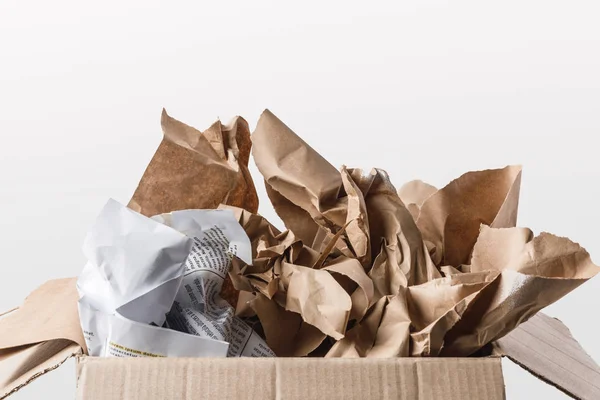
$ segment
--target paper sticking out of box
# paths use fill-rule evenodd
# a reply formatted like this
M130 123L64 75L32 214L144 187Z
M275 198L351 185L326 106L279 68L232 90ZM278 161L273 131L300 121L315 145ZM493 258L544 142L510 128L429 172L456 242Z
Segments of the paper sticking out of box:
M221 297L222 287L231 265L232 258L236 257L251 263L251 246L247 235L235 218L233 212L226 210L183 210L157 216L152 218L183 233L194 240L190 255L186 258L183 280L174 300L166 322L168 327L183 332L229 343L227 356L234 357L245 356L262 357L275 355L260 336L235 313L233 307Z
M338 171L268 110L262 114L253 136L253 156L264 179L273 205L289 230L281 233L266 222L242 213L237 213L253 244L253 265L234 263L233 278L236 288L257 293L249 303L264 326L267 342L278 356L322 355L339 357L469 356L486 345L504 336L544 307L557 300L600 271L584 249L568 239L545 233L535 237L529 229L515 228L522 169L517 166L467 173L438 190L421 182L405 185L400 192L405 198L404 202L385 171L376 169L369 172L343 167Z
M186 235L131 210L110 199L97 218L84 243L83 249L88 261L76 283L80 296L78 304L81 324L87 344L88 355L103 356L123 354L117 349L124 348L126 342L129 353L155 354L147 349L147 340L143 337L132 337L134 332L139 335L147 334L152 337L151 328L144 330L143 325L161 327L164 323L182 279L185 261L193 243ZM169 340L156 345L171 345ZM164 349L162 355L167 355L168 349ZM180 341L173 340L173 347ZM138 327L135 322L141 323L142 327Z
M227 124L217 121L206 130L201 132L169 116L163 108L161 123L164 137L143 175L128 206L146 216L151 216L186 209L213 209L222 203L244 208L252 212L258 211L258 199L252 178L248 170L251 145L250 132L247 122L242 117L237 117Z
M262 339L243 321L235 315L232 306L220 297L221 288L233 256L251 262L250 241L230 210L188 210L159 215L151 219L110 200L99 215L84 244L84 252L89 260L78 280L79 302L79 313L89 355L93 356L206 357L253 355L258 356L274 356Z
M494 342L497 351L576 398L599 398L598 368L559 322L537 313L599 272L586 251L573 241L546 233L535 236L529 229L516 227L521 171L519 166L466 173L439 190L421 181L412 181L397 190L385 170L336 169L268 110L262 114L252 138L254 159L265 181L270 201L288 229L281 232L257 213L256 191L246 168L250 151L249 129L241 117L226 126L218 122L202 133L162 113L164 139L144 174L129 206L147 216L175 211L151 221L178 234L170 244L174 257L157 281L169 289L170 306L160 302L161 317L144 314L143 322L133 321L119 338L126 350L136 347L122 340L140 326L152 334L160 331L209 341L230 343L228 355L313 357L262 359L99 358L84 356L79 359L78 397L83 398L139 398L176 393L179 399L189 397L191 388L203 386L196 398L224 397L305 398L307 393L334 398L391 398L426 399L438 397L495 399L505 397L498 357L469 357ZM75 279L51 281L27 298L23 306L0 320L0 397L12 392L86 348L79 324ZM113 304L118 323L128 320L137 303L154 297L153 292L117 285L120 294L138 293ZM220 207L234 221L215 228L195 217L178 220L178 210ZM191 239L191 255L175 267L182 244ZM233 291L225 275L225 259L231 260L230 279L241 292ZM241 325L240 315L259 322L256 326ZM220 297L238 306L236 316ZM163 350L151 349L140 355L157 355ZM579 377L560 372L565 365ZM214 258L204 245L222 255ZM216 328L226 320L231 328Z
M194 209L214 209L220 204L226 204L243 208L254 213L258 211L258 198L252 178L248 169L251 147L250 131L247 123L242 117L235 117L227 124L217 121L204 131L200 131L173 118L163 109L161 120L163 139L146 169L138 185L128 206L148 217L179 210ZM225 279L221 296L235 307L238 300L238 292L233 287L229 278Z

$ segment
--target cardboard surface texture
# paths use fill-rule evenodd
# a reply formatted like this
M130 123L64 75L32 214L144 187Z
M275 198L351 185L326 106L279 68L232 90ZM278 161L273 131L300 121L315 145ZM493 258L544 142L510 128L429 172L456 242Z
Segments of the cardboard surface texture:
M447 400L476 399L485 400L500 400L504 398L504 388L500 358L478 358L418 359L406 358L384 359L251 358L202 360L194 359L102 359L84 356L78 360L78 381L77 398L86 400L149 399L179 400L190 399L240 399L289 400L312 399L366 400L373 399L431 400L443 398Z
M35 379L48 372L57 368L68 359L74 356L81 355L82 351L81 347L73 342L61 339L44 342L12 350L0 350L0 398L3 398L15 392Z
M539 378L557 387L574 398L589 399L600 399L600 367L571 335L567 327L560 321L543 314L539 313L510 334L496 342L500 354L503 354Z

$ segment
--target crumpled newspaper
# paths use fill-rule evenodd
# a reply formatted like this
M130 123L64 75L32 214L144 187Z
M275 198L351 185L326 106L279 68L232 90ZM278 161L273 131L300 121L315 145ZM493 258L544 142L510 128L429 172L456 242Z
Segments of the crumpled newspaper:
M264 340L239 317L234 315L234 308L219 294L234 256L251 263L251 249L249 239L232 212L225 210L183 210L148 218L110 199L101 212L86 239L83 250L89 259L77 282L79 315L89 355L122 357L131 356L177 357L274 356Z
M183 279L184 265L192 246L192 240L185 235L165 225L138 214L113 200L109 200L97 218L84 243L84 252L89 260L76 282L80 298L78 304L80 321L87 347L87 354L94 356L163 356L216 357L227 355L229 343L209 338L190 335L162 328Z
M535 237L529 229L515 227L522 169L518 166L467 173L440 189L419 181L409 182L398 191L385 171L376 168L369 172L343 167L338 171L267 109L262 115L252 136L254 160L264 178L270 200L288 230L281 232L259 215L232 207L252 242L252 264L235 258L231 275L235 287L241 290L238 313L255 314L261 322L268 345L279 356L376 357L414 356L468 356L487 344L505 335L544 307L557 300L596 274L599 270L582 247L568 239L545 233Z
M183 233L194 240L190 254L186 260L182 281L166 319L166 324L170 329L229 343L227 356L271 357L275 355L260 336L245 322L234 313L234 308L221 297L222 286L229 271L233 257L238 257L248 263L252 263L250 242L246 234L231 212L227 210L183 210L152 217L154 219Z

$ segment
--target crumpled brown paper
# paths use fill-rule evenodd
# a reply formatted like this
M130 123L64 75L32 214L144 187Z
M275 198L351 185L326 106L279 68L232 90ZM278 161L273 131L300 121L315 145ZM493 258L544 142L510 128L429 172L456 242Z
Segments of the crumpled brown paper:
M258 198L248 168L251 144L249 126L242 117L235 117L229 124L223 125L219 120L202 132L171 117L163 109L161 122L164 137L143 175L128 206L144 215L149 216L185 209L215 208L221 203L241 207L255 213L258 209Z
M468 172L431 195L421 204L417 220L417 224L431 252L433 261L437 265L458 265L468 263L471 250L477 239L480 222L498 228L515 226L516 222L521 176L521 166L509 166L504 169Z
M298 240L291 231L281 232L260 216L235 207L221 206L233 210L250 238L253 252L253 265L247 265L238 259L234 260L230 274L236 288L257 293L256 299L250 301L250 305L256 312L264 328L267 343L278 355L291 356L307 355L318 347L327 336L337 339L343 338L349 320L362 318L371 304L374 293L373 284L358 260L340 255L315 268L321 261L318 253Z
M437 188L420 180L415 180L406 183L398 190L398 194L401 199L415 220L418 218L421 206L430 196L437 192Z
M405 207L385 171L375 169L368 173L344 167L339 172L268 110L263 113L253 134L253 156L260 171L263 175L275 209L288 228L295 233L300 232L297 237L306 245L318 251L343 228L343 232L334 249L340 254L358 259L368 271L373 261L380 255L374 272L375 276L394 275L393 283L379 283L384 295L396 293L399 286L414 282L418 283L440 276L426 256L421 235L409 212ZM408 252L401 251L402 246L408 248Z
M453 356L468 355L488 343L505 335L522 322L526 321L538 311L562 297L598 273L598 267L593 264L588 253L579 245L567 239L544 233L534 237L531 231L521 228L497 229L482 225L479 237L474 247L471 263L471 271L496 271L500 274L488 285L479 292L463 317L446 336L444 349L441 354Z
M288 230L280 232L260 216L233 208L252 241L254 263L249 266L236 259L230 275L237 288L251 293L241 308L254 310L262 324L268 344L280 356L325 355L332 357L466 356L504 335L542 308L555 301L598 272L585 250L567 239L545 234L534 237L528 229L515 228L522 169L517 166L467 173L439 190L421 181L413 181L396 190L385 170L366 171L343 167L338 171L268 110L263 113L253 134L253 156L264 179L269 197Z
M146 169L128 206L144 215L149 216L185 209L204 209L215 208L222 203L241 207L253 212L258 211L258 198L248 167L251 144L249 126L242 117L236 117L229 123L225 125L218 120L203 132L170 117L163 108L161 124L164 135L163 139ZM238 292L234 290L229 280L225 280L221 295L232 305L236 305Z

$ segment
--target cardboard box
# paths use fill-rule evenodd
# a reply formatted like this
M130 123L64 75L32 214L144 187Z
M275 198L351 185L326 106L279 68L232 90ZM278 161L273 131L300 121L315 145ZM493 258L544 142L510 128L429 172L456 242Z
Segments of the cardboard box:
M56 339L0 351L0 399L19 390L38 377L58 367L69 358L77 357L77 398L89 400L138 399L310 399L314 398L347 399L478 399L487 400L504 399L505 395L500 356L506 356L536 376L576 399L600 399L600 368L585 352L561 322L539 313L506 337L495 343L492 355L486 357L452 358L341 359L297 358L251 359L103 358L86 357L77 343L66 339Z
M77 394L80 399L307 399L402 399L411 400L440 399L453 400L470 399L499 400L505 398L500 358L496 357L475 359L459 358L442 359L438 358L420 359L405 358L387 359L366 359L272 358L214 359L207 362L196 359L104 359L85 357L79 359L78 366L79 384Z
M268 111L263 112L253 137L254 159L265 180L270 199L289 229L301 239L296 247L304 249L306 243L318 244L309 253L319 257L303 266L305 275L319 268L329 279L320 288L332 289L353 306L351 296L322 268L344 230L350 231L338 250L349 260L358 260L358 270L366 277L363 265L370 268L381 242L403 254L402 246L410 250L404 266L414 273L406 275L396 259L393 265L397 281L389 291L385 269L374 275L379 281L380 300L389 295L398 300L390 321L377 320L385 336L396 339L400 325L407 340L403 343L391 343L395 355L429 356L443 354L441 350L462 350L458 355L470 354L490 342L476 357L452 358L410 357L370 358L96 358L83 355L85 343L79 321L75 278L48 282L27 298L23 305L0 320L0 398L6 397L75 356L77 360L77 398L86 400L141 399L407 399L472 399L493 400L506 398L500 357L508 357L529 372L577 399L600 399L600 368L585 352L560 321L535 312L563 296L598 272L584 249L565 238L545 234L535 237L529 229L515 228L521 171L519 166L467 173L439 190L419 181L401 189L401 197L384 171L337 170ZM162 113L164 137L129 206L147 216L187 208L213 208L222 203L241 206L255 213L258 200L247 168L251 142L247 122L237 118L229 125L215 124L202 133ZM404 288L419 287L441 277L441 268L449 282L474 271L477 277L471 290L455 298L452 291L421 297L423 306L447 311L442 316L432 313L417 321L408 319ZM339 308L334 328L314 310L332 305L334 301L310 304L307 314L295 307L311 297L301 290L291 293L289 282L283 284L286 304L267 303L295 313L294 320L305 321L319 332L318 337L346 338L350 308ZM271 337L296 342L300 328L284 333L281 314L267 312ZM469 308L484 321L471 321L469 336L454 336L448 343L445 336ZM410 326L426 333L416 352L409 353ZM363 318L371 300L358 281L354 281L363 293L355 311ZM286 248L268 222L256 216L279 247ZM268 256L291 263L281 251ZM231 276L245 279L239 268ZM247 227L251 240L259 235ZM350 337L364 339L359 330ZM377 285L369 280L372 296ZM481 263L468 263L471 256Z

